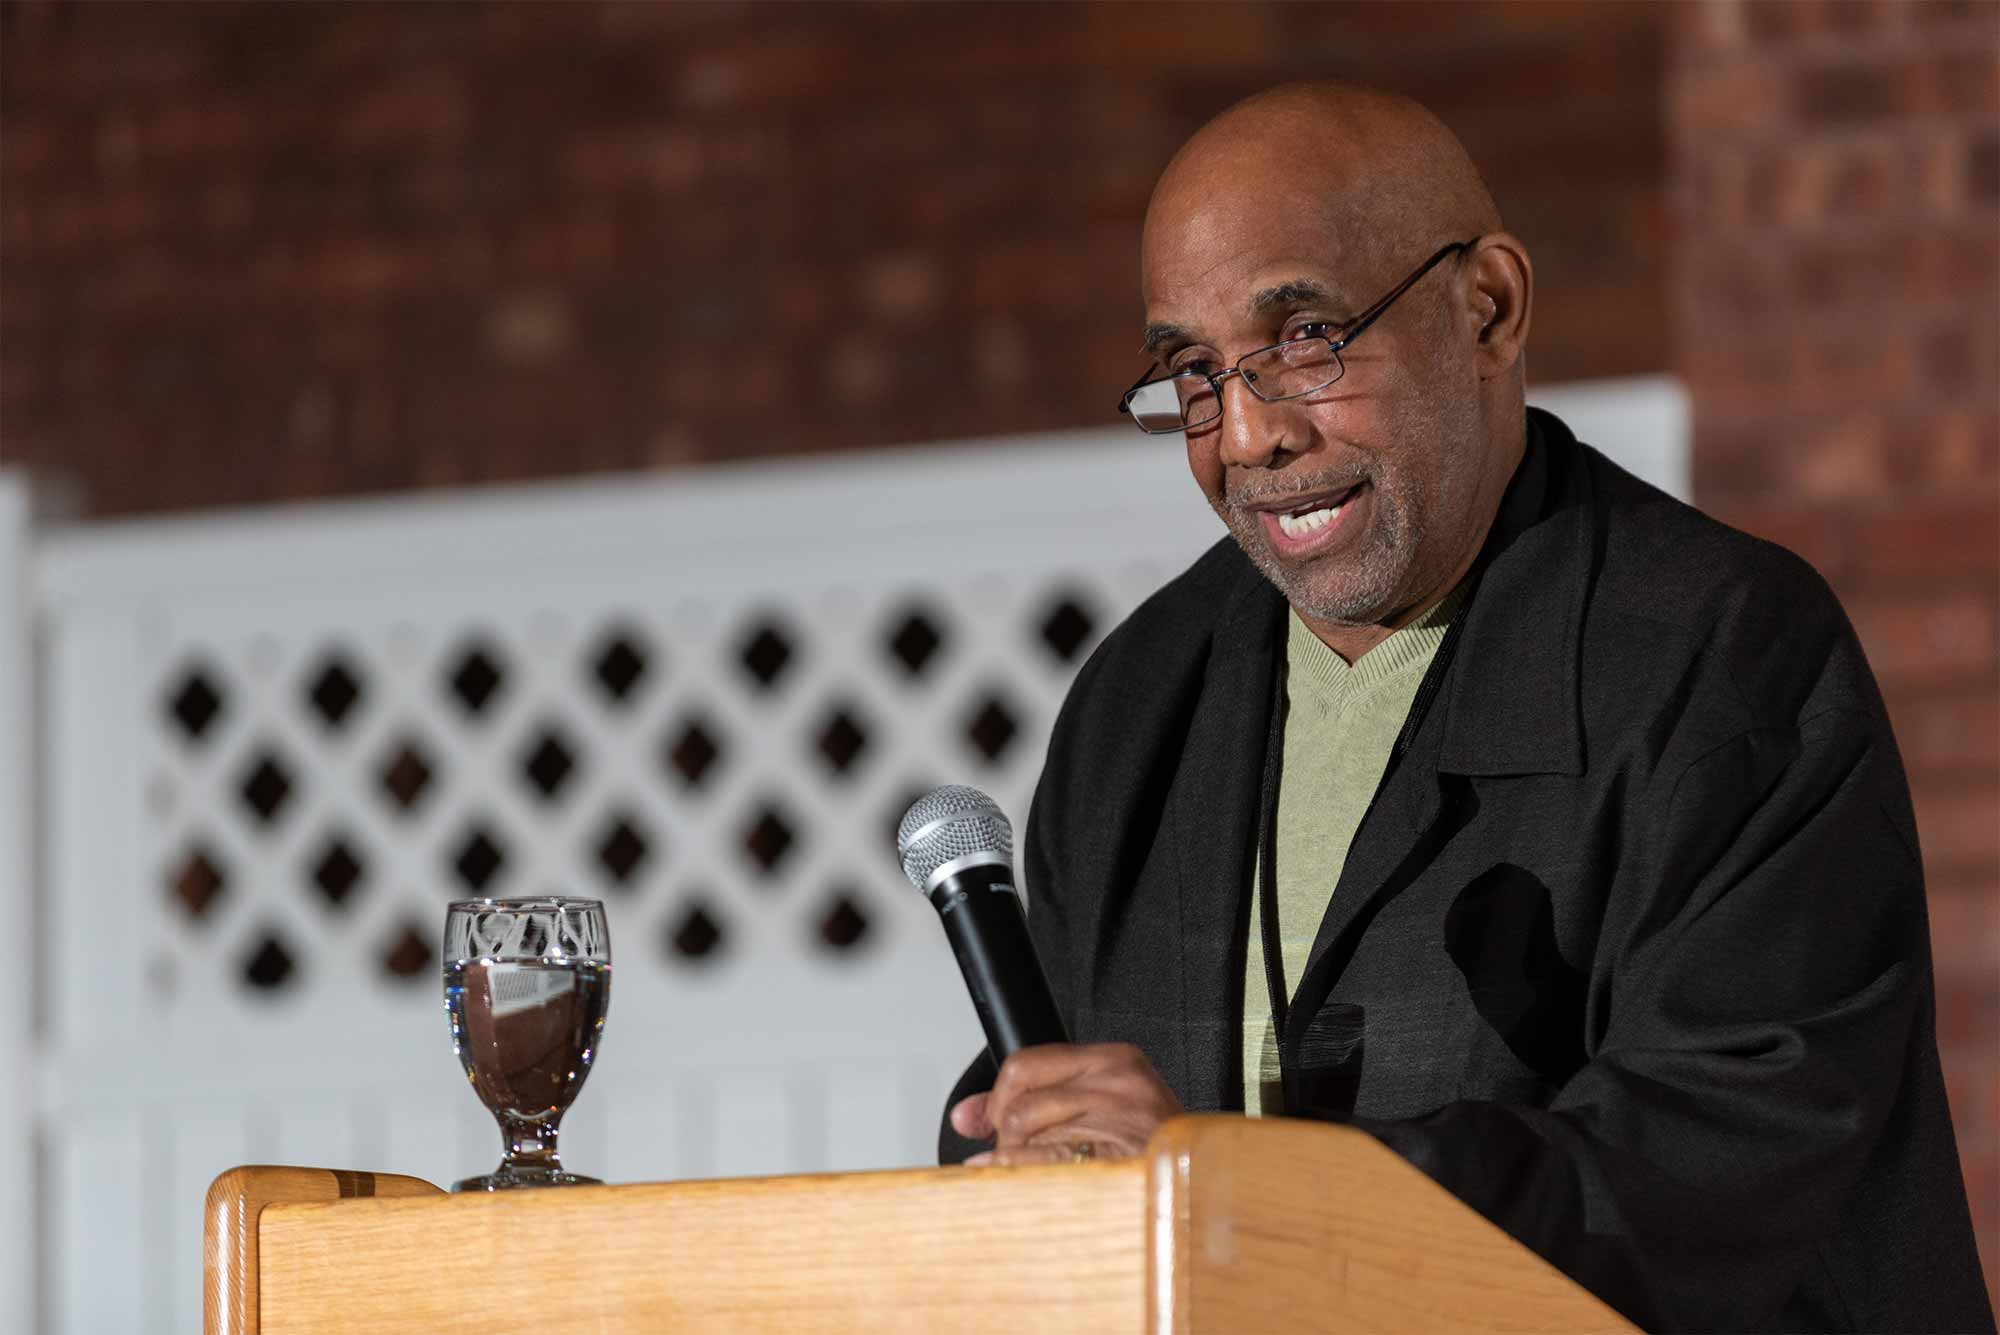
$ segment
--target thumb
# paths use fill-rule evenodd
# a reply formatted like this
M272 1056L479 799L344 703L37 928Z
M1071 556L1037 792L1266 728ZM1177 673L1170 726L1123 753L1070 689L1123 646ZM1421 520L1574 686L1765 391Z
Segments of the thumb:
M949 1115L950 1124L956 1133L969 1139L984 1139L992 1134L993 1129L987 1117L988 1094L981 1093L967 1097L952 1108Z

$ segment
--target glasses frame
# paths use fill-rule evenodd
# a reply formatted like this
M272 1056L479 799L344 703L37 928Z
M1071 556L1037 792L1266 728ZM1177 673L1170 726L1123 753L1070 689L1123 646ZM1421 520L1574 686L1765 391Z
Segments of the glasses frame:
M1134 425L1147 434L1172 434L1208 424L1222 416L1222 382L1232 376L1240 378L1253 395L1263 402L1280 402L1316 393L1341 379L1345 369L1340 354L1385 313L1395 302L1448 256L1472 250L1482 238L1445 244L1385 295L1339 329L1339 338L1317 335L1283 340L1245 353L1230 366L1213 372L1185 371L1164 375L1145 374L1122 395L1117 411L1131 417ZM1337 370L1325 381L1312 387L1283 394L1267 394L1259 390L1255 376L1242 371L1242 363L1286 347L1313 342L1325 342ZM1155 431L1130 413L1130 404L1135 395L1149 386L1191 377L1207 381L1214 395L1215 412L1192 422L1184 420L1179 427Z

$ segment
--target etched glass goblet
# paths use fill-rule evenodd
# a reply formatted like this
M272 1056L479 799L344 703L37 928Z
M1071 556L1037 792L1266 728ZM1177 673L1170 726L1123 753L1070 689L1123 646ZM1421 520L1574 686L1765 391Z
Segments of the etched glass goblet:
M559 1124L594 1064L609 1003L612 955L601 901L555 897L535 899L481 899L454 902L448 906L443 953L445 1001L454 1047L474 1091L500 1123L504 1157L494 1173L457 1182L453 1191L480 1191L596 1182L563 1169L556 1149Z

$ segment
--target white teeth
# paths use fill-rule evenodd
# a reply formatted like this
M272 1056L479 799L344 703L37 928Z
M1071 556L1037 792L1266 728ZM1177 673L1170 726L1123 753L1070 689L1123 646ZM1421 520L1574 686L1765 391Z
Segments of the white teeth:
M1342 506L1331 506L1299 515L1279 514L1278 521L1280 528L1288 537L1299 538L1316 531L1328 524L1340 513Z

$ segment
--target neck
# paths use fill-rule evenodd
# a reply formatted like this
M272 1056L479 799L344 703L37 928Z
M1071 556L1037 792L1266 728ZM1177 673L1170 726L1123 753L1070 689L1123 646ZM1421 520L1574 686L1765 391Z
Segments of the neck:
M1324 620L1296 607L1298 616L1316 637L1350 666L1397 631L1418 620L1456 589L1474 565L1497 517L1501 500L1525 453L1525 434L1515 437L1481 487L1476 502L1482 520L1445 578L1428 584L1429 592L1401 603L1400 609L1376 621L1353 623Z
M1316 637L1350 666L1397 631L1413 623L1438 604L1456 585L1470 565L1469 560L1451 581L1435 594L1380 622L1355 624L1327 621L1295 608L1300 619Z

